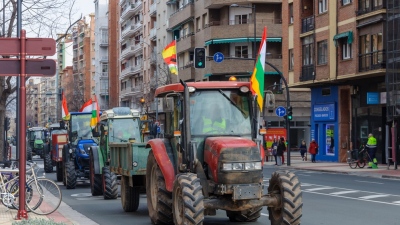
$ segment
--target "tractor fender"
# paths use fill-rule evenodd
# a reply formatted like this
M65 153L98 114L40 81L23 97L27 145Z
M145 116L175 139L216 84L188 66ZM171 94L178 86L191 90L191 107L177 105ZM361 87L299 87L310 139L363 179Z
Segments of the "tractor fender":
M164 139L152 139L147 142L146 148L151 148L153 152L156 161L163 175L165 180L166 188L169 192L173 192L173 185L175 178L175 172L173 163L169 157L168 154L167 149L163 140Z
M99 158L99 156L102 154L99 154L100 148L97 146L92 146L90 147L91 155L88 157L93 157L94 174L101 174L101 172L100 168L104 167L102 166L104 165L100 165L101 161ZM90 160L92 160L91 158Z

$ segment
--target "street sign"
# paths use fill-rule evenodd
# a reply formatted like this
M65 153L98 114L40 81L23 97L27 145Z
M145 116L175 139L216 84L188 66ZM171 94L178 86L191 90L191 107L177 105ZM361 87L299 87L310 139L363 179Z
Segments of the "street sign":
M52 59L27 59L25 64L26 68L26 74L29 76L51 76L55 75L56 71L56 62ZM8 59L10 58L6 58L4 59L0 59L0 76L16 76L20 74L20 59L14 59L16 58Z
M218 52L213 55L213 60L217 63L219 63L223 61L224 59L224 55L220 52Z
M282 117L286 115L286 108L281 106L280 106L278 107L277 107L275 111L277 116L280 117Z
M27 38L26 41L26 55L45 56L52 56L55 54L56 50L56 43L54 39L50 38ZM0 55L6 55L15 56L20 55L21 49L20 39L18 38L0 38Z

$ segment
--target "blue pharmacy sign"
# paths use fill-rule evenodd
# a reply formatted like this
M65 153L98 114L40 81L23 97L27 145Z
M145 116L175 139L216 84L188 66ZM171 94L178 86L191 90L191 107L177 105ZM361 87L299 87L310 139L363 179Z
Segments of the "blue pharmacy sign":
M314 121L334 121L335 119L335 104L333 103L329 104L318 104L314 105L313 109L313 113Z
M378 92L367 92L367 104L380 104L380 93Z

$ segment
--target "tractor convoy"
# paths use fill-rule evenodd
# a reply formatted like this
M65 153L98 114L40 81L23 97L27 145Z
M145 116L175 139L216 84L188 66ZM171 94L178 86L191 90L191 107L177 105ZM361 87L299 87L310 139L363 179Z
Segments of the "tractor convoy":
M104 199L116 199L118 195L118 183L120 183L121 204L124 211L129 212L136 211L139 206L139 194L146 193L149 216L152 224L173 224L180 225L203 224L204 217L216 215L216 210L225 210L229 220L233 222L255 222L261 215L262 208L266 205L271 225L297 225L301 223L303 201L299 179L295 174L288 171L276 171L270 176L268 188L264 186L263 167L264 150L262 144L262 139L265 129L260 129L262 118L255 99L250 90L250 82L222 81L182 82L158 87L154 95L163 106L163 135L149 140L144 139L144 122L139 111L123 107L119 107L103 111L97 126L92 129L88 124L92 113L72 113L67 128L68 132L50 131L51 135L48 150L44 154L46 171L52 171L52 166L56 166L58 180L63 181L67 188L75 188L78 178L84 178L90 181L92 196L103 195Z

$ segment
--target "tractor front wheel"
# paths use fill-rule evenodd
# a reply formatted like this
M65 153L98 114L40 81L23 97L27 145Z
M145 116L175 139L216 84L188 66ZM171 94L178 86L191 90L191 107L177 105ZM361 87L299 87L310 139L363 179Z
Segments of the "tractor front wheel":
M102 171L103 181L103 193L104 199L116 199L118 196L117 177L115 173L111 172L109 167L107 165L105 168L104 166Z
M137 211L139 204L140 198L139 192L139 188L130 187L129 184L129 177L125 176L121 176L121 203L123 208L125 212L132 212Z
M57 180L58 182L63 181L63 166L62 162L56 162L56 172Z
M269 217L272 225L279 225L283 224L288 225L299 225L301 222L303 201L302 203L302 193L300 185L298 178L294 173L287 171L275 171L269 181L268 193L273 197L275 195L279 195L281 200L281 206L275 207L268 207Z
M67 162L66 161L65 168L65 173L67 173L63 176L65 176L66 183L65 185L67 189L74 189L76 188L77 178L76 174L75 167L74 163L71 161Z
M51 153L49 152L50 153L45 153L44 162L44 169L46 173L50 173L53 172L53 165L51 159Z
M103 189L102 185L103 185L102 179L102 175L100 174L95 174L94 167L94 160L93 155L91 150L90 152L89 161L90 159L89 167L90 165L89 172L90 184L92 196L98 196L103 194Z
M204 205L203 201L204 197L202 191L202 187L199 179L196 174L188 173L184 174L180 174L177 178L174 183L173 196L173 216L175 225L202 225L204 218Z
M147 203L148 207L149 215L153 224L172 224L172 192L167 191L164 177L156 161L152 151L150 151L148 157L146 171L146 187Z

